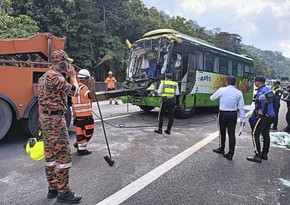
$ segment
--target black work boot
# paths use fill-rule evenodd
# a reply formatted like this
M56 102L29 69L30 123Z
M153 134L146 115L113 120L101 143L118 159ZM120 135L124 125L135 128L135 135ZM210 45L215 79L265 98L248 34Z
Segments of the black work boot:
M160 134L162 134L162 130L160 129L155 129L154 132Z
M78 145L77 142L73 144L73 147L78 149Z
M74 204L79 202L82 198L82 196L80 195L76 195L74 192L70 191L67 195L63 196L58 196L57 198L57 202L62 203Z
M90 155L92 152L93 151L85 150L78 150L77 153L78 156Z
M224 149L221 147L220 147L216 149L213 149L213 152L221 154L224 154Z
M47 196L48 199L52 199L58 196L58 192L57 189L53 189L55 190L49 190Z
M264 160L268 160L267 154L263 152L262 151L261 158Z
M247 160L253 162L261 163L262 162L262 158L260 154L256 154L252 157L247 157Z
M223 156L229 160L232 160L233 158L233 154L229 152L228 153L223 155Z
M167 129L164 131L164 132L169 135L171 134L171 131Z

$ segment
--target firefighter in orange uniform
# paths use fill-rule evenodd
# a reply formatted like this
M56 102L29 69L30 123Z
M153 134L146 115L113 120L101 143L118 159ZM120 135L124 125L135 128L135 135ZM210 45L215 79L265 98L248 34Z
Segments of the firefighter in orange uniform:
M116 89L116 85L117 81L115 77L113 76L113 72L111 71L108 72L108 76L105 81L105 82L107 85L107 90L109 91L111 90L115 90ZM117 98L113 99L115 100L115 105L119 105L119 104L117 100ZM112 98L109 99L109 104L112 104Z
M74 120L74 124L76 127L76 136L77 142L73 146L78 149L77 152L79 156L92 154L92 151L87 150L87 145L89 141L93 135L94 131L94 122L92 110L92 100L95 101L95 82L94 78L90 75L89 71L85 69L81 69L78 73L79 88L79 92L78 96L73 97L72 101L73 103ZM88 87L90 83L90 90Z
M46 176L49 186L49 190L47 196L50 199L57 197L57 201L61 203L78 203L83 197L72 192L68 184L69 182L69 169L71 166L71 151L68 138L68 130L66 124L65 114L67 110L68 103L67 102L67 96L75 96L78 90L78 87L75 70L69 63L69 59L67 53L62 50L55 50L51 56L51 61L52 65L48 71L38 79L38 87L39 122L43 137L45 154L45 168ZM63 75L63 74L68 76L70 78L70 82L68 83Z

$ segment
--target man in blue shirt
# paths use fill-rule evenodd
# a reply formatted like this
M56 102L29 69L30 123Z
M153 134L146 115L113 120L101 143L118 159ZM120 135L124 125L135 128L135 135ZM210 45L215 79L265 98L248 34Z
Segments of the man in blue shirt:
M267 155L269 151L270 143L270 135L269 133L271 124L275 121L275 112L273 102L274 94L271 89L265 85L265 78L261 76L257 76L255 79L255 86L258 88L257 91L255 103L255 108L249 120L252 124L252 137L254 148L255 155L252 157L247 157L247 160L260 163L262 162L262 159L267 160ZM261 153L260 138L261 133L263 137L263 148Z
M240 126L245 126L245 116L244 105L245 107L243 96L241 91L235 88L236 78L233 76L227 76L227 87L222 87L217 90L211 97L210 95L210 100L215 100L219 98L220 100L218 120L220 135L220 147L216 149L213 149L213 152L225 155L222 155L229 160L232 160L234 154L236 141L235 134L235 130L237 122L237 113L238 109L241 120L240 121ZM229 151L226 155L224 153L226 137L226 131L228 131L229 141Z

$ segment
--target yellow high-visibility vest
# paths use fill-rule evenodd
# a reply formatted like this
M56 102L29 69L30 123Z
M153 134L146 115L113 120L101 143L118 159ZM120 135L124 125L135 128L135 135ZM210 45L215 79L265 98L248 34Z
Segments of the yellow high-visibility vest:
M178 84L179 83L169 80L165 80L161 81L161 82L163 86L163 88L161 96L164 97L173 97L175 96L175 92L177 88Z
M280 85L278 88L273 89L273 93L276 94L277 91L280 90L282 91L282 89Z

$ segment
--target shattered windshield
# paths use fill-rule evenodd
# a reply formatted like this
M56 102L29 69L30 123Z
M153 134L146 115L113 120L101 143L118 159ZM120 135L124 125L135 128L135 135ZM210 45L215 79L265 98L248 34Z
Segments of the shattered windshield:
M133 44L130 55L129 64L127 72L127 78L131 80L154 78L161 78L164 73L166 72L172 43L168 38L163 37L163 38L143 40Z

